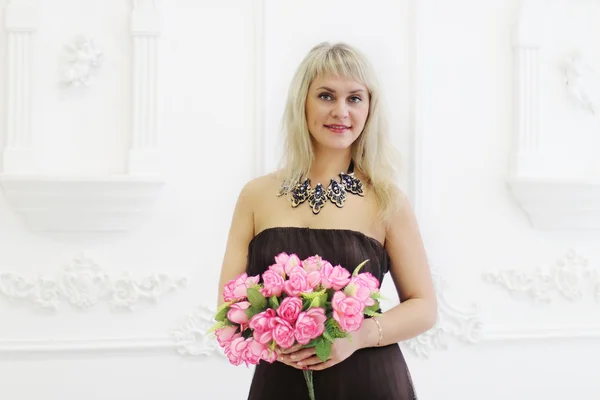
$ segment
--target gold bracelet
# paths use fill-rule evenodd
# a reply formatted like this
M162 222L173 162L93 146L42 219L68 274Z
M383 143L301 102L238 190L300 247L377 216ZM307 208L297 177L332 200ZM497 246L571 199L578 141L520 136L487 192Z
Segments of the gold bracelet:
M383 338L383 335L382 328L379 321L378 321L376 317L372 317L371 319L376 323L379 333L379 338L378 342L376 346L380 346Z

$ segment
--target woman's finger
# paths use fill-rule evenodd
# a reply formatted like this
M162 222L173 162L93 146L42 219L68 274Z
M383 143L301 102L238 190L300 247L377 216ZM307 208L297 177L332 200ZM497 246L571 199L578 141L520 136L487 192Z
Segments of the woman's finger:
M289 354L289 356L291 360L296 362L304 360L316 354L316 349L314 348L307 348L302 350L301 350L291 354Z
M309 366L320 364L324 362L318 357L316 356L312 356L298 362L297 361L297 365L301 367L304 366Z
M326 369L336 365L336 362L334 360L330 359L326 361L327 362L317 364L310 366L308 366L308 369L311 370L317 371Z
M279 354L277 359L280 363L281 362L286 365L299 369L302 367L300 366L298 366L296 362L292 360L291 360L289 355L281 354Z
M284 354L288 354L293 353L301 349L302 347L302 345L301 344L297 344L287 349L281 349L282 353Z

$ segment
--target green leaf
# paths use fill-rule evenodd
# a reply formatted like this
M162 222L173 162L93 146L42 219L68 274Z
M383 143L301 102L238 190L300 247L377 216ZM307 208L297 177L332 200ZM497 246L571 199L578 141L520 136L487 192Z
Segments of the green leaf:
M327 361L331 353L332 346L332 342L329 341L325 339L321 338L317 343L316 348L316 354L322 362L323 362Z
M228 304L226 307L222 307L221 306L220 311L218 311L214 318L217 321L221 322L225 320L228 312L230 310L230 306Z
M327 291L324 289L308 293L302 293L302 297L304 301L303 303L306 309L316 307L323 307L327 300Z
M369 310L365 310L364 313L366 315L372 317L376 316L380 316L382 314L376 311Z
M378 300L376 300L374 304L370 306L365 308L364 313L368 315L371 315L366 313L370 312L379 312L380 308L380 305Z
M312 300L306 299L308 300L304 300L303 303L302 311L307 311L311 306Z
M375 300L385 300L389 301L389 299L382 295L380 291L376 291L378 292L371 293L371 295L370 297Z
M258 309L262 309L266 308L267 304L267 301L265 297L256 288L250 287L251 288L247 288L247 296L249 301L252 305L254 307Z
M249 319L251 319L254 315L258 314L263 311L263 309L259 309L253 306L249 306L245 311L246 314Z
M217 309L217 313L221 311L223 308L227 308L228 307L235 302L236 302L236 300L232 300L228 302L226 302L220 305Z
M271 298L270 296L268 303L269 303L269 307L275 310L279 307L279 301L277 297L276 296L272 296Z
M348 333L343 331L338 323L338 322L333 319L329 319L326 321L325 328L326 328L325 332L331 337L335 339L340 338L345 338L349 336L349 334Z
M364 261L356 267L352 275L353 277L357 276L360 270L369 260L370 259L368 259Z
M303 299L313 300L315 298L320 297L327 292L324 289L320 291L315 291L307 293L302 293L302 295L301 295Z
M331 342L332 342L336 339L334 338L326 331L324 331L322 335L325 339Z
M326 305L327 299L327 293L323 292L324 293L320 293L319 296L315 297L312 301L310 305L311 308L315 307L313 308L323 307Z

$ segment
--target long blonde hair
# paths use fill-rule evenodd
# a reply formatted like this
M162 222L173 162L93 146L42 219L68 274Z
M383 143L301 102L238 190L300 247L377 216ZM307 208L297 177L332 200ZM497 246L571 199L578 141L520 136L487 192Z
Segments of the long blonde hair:
M388 122L382 106L380 90L373 69L363 54L345 43L330 44L326 42L313 47L298 67L290 85L283 119L284 147L280 173L285 185L292 188L308 172L314 159L314 153L310 134L307 125L305 107L309 86L316 77L328 75L349 78L364 84L368 88L370 99L368 116L363 131L352 146L352 157L355 163L355 168L361 170L367 177L367 183L376 197L380 217L385 223L396 210L399 193L396 177L399 156L389 137Z

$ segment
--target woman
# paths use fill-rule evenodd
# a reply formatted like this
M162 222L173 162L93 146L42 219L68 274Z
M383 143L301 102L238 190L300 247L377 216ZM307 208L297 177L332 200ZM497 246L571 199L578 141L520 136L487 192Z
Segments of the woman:
M431 328L435 323L437 314L435 294L424 249L414 214L406 197L396 185L393 164L395 159L381 107L379 90L371 68L365 58L356 50L344 44L331 45L324 43L313 48L301 63L291 83L284 117L285 143L283 166L279 171L250 181L241 192L234 213L219 283L219 303L223 303L222 294L224 284L245 271L250 276L261 275L281 252L295 253L302 259L317 254L335 265L340 264L351 271L366 258L370 260L363 268L381 281L389 270L401 303L378 317L366 319L351 339L337 339L333 344L330 358L324 363L316 356L314 348L301 349L297 346L286 351L278 351L278 361L271 364L262 362L256 367L249 395L249 400L309 399L302 368L312 369L316 398L330 400L407 400L416 398L408 370L398 344Z

